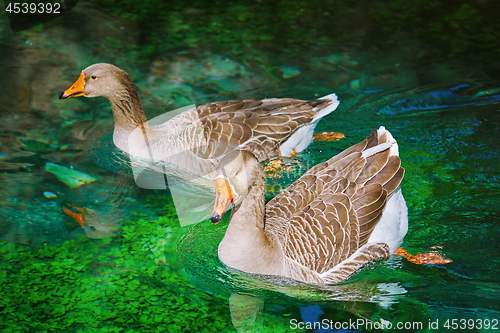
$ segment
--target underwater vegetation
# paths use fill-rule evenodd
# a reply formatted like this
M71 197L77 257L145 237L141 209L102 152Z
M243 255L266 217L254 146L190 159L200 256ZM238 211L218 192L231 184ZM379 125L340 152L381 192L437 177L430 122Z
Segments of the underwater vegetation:
M460 53L484 50L500 51L500 24L494 13L500 8L499 3L495 1L450 1L444 0L438 1L412 0L408 1L398 0L386 1L386 6L380 6L374 13L375 20L383 24L382 30L387 32L399 30L405 30L410 31L417 35L426 36L435 47L434 52L442 55L446 53Z
M262 61L256 48L271 48L283 46L282 52L297 55L302 48L312 47L342 41L345 36L325 33L335 26L334 13L336 9L343 8L354 2L330 1L253 1L219 1L208 2L201 0L190 2L188 8L183 1L145 1L140 3L133 1L98 0L93 2L122 17L137 20L141 34L141 39L147 46L138 52L144 55L170 50L177 51L187 49L216 51L243 61Z
M115 14L138 22L140 44L145 46L133 51L142 59L168 51L194 51L206 50L226 55L244 63L266 63L269 57L283 60L296 57L296 62L305 61L303 49L312 49L319 53L346 51L356 47L372 35L378 35L381 39L390 38L394 32L403 32L433 46L433 56L476 51L500 51L500 26L496 14L500 9L499 3L495 1L439 0L389 0L370 3L362 1L320 0L271 1L261 0L247 0L235 2L225 0L209 1L198 0L190 2L188 7L183 1L90 0ZM128 45L116 45L126 49Z
M175 248L175 236L178 223L172 203L168 204L168 200L149 200L156 203L156 207L161 204L163 216L154 221L138 214L126 222L120 237L92 240L82 235L79 240L69 240L59 245L47 245L37 248L6 242L0 243L0 329L3 332L156 332L160 331L177 332L202 332L227 331L231 321L227 309L227 300L215 298L197 290L170 264L165 264L165 256ZM210 317L210 328L206 327Z

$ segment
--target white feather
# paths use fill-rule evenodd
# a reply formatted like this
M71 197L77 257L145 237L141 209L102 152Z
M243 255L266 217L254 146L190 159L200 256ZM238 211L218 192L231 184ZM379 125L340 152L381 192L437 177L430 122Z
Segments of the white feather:
M315 115L312 122L299 128L286 142L281 145L280 150L282 156L291 156L294 150L298 153L304 150L312 141L315 127L320 119L328 114L332 112L338 107L339 103L338 96L333 93L320 98L318 99L329 99L331 100L330 104Z

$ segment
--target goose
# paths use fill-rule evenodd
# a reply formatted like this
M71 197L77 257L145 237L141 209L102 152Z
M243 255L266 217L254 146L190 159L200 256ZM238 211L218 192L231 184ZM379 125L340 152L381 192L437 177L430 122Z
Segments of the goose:
M157 125L148 122L144 113L134 84L126 72L111 64L97 63L84 69L75 83L59 95L59 99L63 99L82 96L89 97L105 96L110 102L114 118L113 141L116 147L136 158L170 164L194 174L214 178L215 167L224 155L235 148L251 152L260 161L275 159L281 156L291 156L304 150L312 141L314 129L319 120L336 109L339 104L336 94L331 94L315 100L308 101L286 98L273 98L261 100L233 100L209 103L183 112L163 123Z
M405 171L401 165L396 140L384 127L380 127L365 139L326 161L315 166L265 205L264 176L258 159L248 151L230 153L221 160L220 172L216 179L216 199L211 218L214 224L219 223L225 211L232 204L233 210L226 232L218 248L219 259L227 266L251 274L285 277L304 283L323 285L341 283L370 261L391 255L397 250L408 230L407 208L400 186Z

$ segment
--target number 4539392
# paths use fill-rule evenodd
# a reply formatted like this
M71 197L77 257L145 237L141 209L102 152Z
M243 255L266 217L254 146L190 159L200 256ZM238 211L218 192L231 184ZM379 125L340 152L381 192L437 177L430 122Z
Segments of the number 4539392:
M447 319L444 324L444 328L455 330L456 329L499 329L498 323L498 319Z
M6 9L6 12L16 14L20 13L27 14L33 14L37 13L42 14L60 14L61 7L61 3L9 3Z

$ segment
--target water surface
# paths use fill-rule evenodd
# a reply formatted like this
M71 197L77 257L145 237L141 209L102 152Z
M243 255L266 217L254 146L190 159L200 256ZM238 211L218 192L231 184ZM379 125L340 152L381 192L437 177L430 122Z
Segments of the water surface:
M418 19L411 30L402 23L410 10L395 0L383 8L357 4L333 6L338 12L335 28L330 25L332 10L324 10L314 23L319 10L294 1L299 17L288 11L275 20L296 23L280 40L273 43L272 28L258 26L257 9L269 4L215 5L211 10L198 3L187 9L174 3L168 12L169 30L159 23L156 29L136 15L123 15L131 8L83 2L62 19L19 34L11 34L5 16L0 16L3 31L1 96L0 204L1 254L0 329L6 332L227 332L231 331L278 332L300 331L306 322L328 323L327 327L305 329L317 332L376 331L381 325L402 326L408 331L448 331L454 328L481 332L500 330L500 263L498 211L500 204L499 108L498 64L494 48L474 39L488 40L488 32L476 33L479 25L489 26L487 4L442 13L442 30L426 30ZM228 269L217 258L217 247L227 226L227 217L217 227L207 221L181 229L169 190L143 190L134 183L127 160L112 150L110 133L113 124L109 103L102 98L58 101L56 96L76 79L81 70L94 62L112 62L131 73L149 119L178 107L223 99L281 97L313 99L335 91L341 100L339 108L320 122L315 131L342 132L346 138L336 142L314 142L291 163L291 170L268 178L268 199L309 169L369 135L372 129L384 125L398 141L401 160L406 172L402 187L409 211L409 231L402 246L412 253L438 251L453 262L445 265L415 265L396 255L373 263L341 285L325 287L311 286L270 278L258 278ZM118 236L99 239L88 238L81 227L61 210L68 205L89 208L99 212L113 210L122 231ZM48 161L87 173L98 180L77 188L70 188L44 169ZM204 21L216 26L231 21L234 28L212 28L204 38L189 40ZM469 27L469 32L446 30L453 17ZM414 5L415 14L425 20L426 8ZM391 10L399 11L400 15L388 20ZM317 29L304 35L304 28L311 26ZM213 42L214 34L227 37Z

